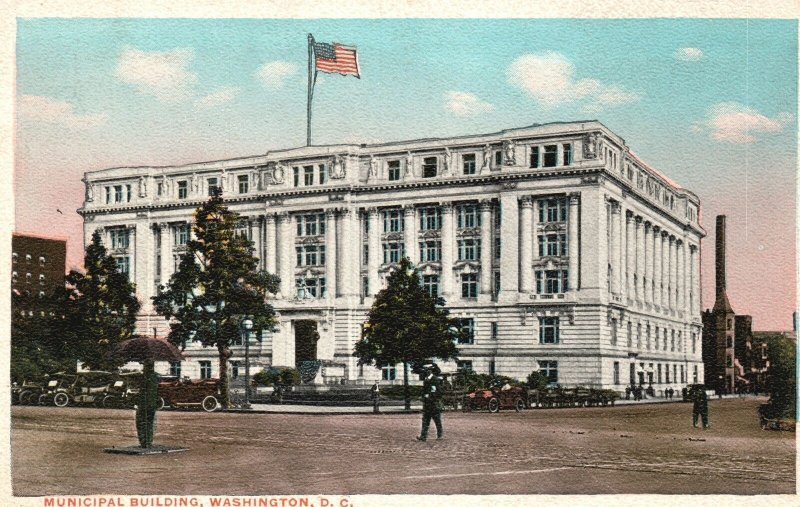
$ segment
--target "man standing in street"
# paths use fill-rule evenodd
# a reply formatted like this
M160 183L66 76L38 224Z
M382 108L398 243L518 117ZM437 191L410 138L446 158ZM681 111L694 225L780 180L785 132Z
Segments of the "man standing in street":
M371 395L373 403L373 413L377 414L379 412L380 394L379 381L376 380L374 384L371 389Z
M693 425L695 429L698 425L698 418L702 418L703 429L708 429L709 425L708 420L708 402L707 395L702 386L695 387L695 391L693 399Z
M426 440L431 418L433 420L437 430L437 439L443 439L443 429L441 417L442 408L442 379L439 377L440 369L435 363L423 368L423 389L422 394L423 400L423 416L421 433L416 439L422 442Z
M154 363L151 361L144 361L143 376L136 412L136 426L140 447L144 448L148 448L152 447L155 425L155 412L159 405L158 386L159 381L157 375L154 370Z

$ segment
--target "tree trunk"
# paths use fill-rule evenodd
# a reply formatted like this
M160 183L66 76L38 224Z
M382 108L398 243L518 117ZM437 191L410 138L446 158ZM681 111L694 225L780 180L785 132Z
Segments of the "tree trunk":
M220 403L224 409L229 409L229 386L228 365L228 361L232 354L230 347L226 346L218 346L219 356Z
M404 388L405 410L410 412L411 404L410 396L409 377L409 373L408 362L403 362L404 370Z

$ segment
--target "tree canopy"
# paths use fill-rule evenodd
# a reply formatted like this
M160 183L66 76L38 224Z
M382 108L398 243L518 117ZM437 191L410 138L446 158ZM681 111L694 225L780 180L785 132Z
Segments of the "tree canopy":
M272 330L276 322L275 311L267 302L268 294L277 292L280 280L277 276L258 269L258 260L254 255L253 243L243 234L237 233L238 214L228 209L219 192L215 193L194 212L193 237L189 240L177 270L166 285L161 287L159 295L153 298L156 310L161 315L171 319L169 341L184 348L189 341L199 341L204 347L216 347L219 354L219 369L222 386L222 405L228 407L228 361L232 354L230 347L241 338L241 323L246 317L253 321L253 332L257 337L264 331Z
M766 381L766 387L770 394L769 402L776 415L795 417L796 409L796 342L790 338L782 335L777 334L764 339L768 344L768 356L770 364Z
M408 367L421 364L435 358L446 360L457 359L457 348L455 342L458 336L453 330L458 328L455 319L450 318L442 298L430 295L421 285L419 276L408 258L403 258L389 276L386 287L377 294L368 315L362 336L355 346L353 354L360 364L373 364L378 368L404 363L404 384L408 386ZM410 403L407 394L406 407Z

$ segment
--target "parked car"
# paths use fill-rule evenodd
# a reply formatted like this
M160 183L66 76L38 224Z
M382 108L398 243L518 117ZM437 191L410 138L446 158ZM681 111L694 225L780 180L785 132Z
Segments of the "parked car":
M90 404L98 407L102 406L102 402L108 391L109 387L114 381L114 373L103 371L86 371L71 375L66 375L48 383L48 391L40 396L39 402L43 405L52 404L59 407L63 407L72 404ZM54 386L50 385L55 382Z
M141 372L133 372L131 373L124 373L114 378L101 402L102 408L133 408L136 403L142 378Z
M43 390L43 383L38 381L24 380L21 384L12 386L12 404L31 405L38 403L38 399Z
M161 399L161 407L168 406L176 408L182 408L199 407L208 412L212 412L220 408L220 384L219 379L208 379L192 380L188 379L170 380L162 380L158 386L158 393Z
M69 402L69 396L66 390L74 383L76 376L71 374L61 373L57 373L50 376L47 382L38 398L38 405L45 405L53 404L60 407L68 406Z
M494 413L498 412L502 409L513 409L519 412L526 408L527 393L524 387L506 385L502 387L493 387L489 389L482 389L471 392L464 396L463 411L484 410Z

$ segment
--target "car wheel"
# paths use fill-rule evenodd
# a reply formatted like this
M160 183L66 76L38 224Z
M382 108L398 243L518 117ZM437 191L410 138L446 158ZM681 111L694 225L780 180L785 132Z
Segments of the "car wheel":
M69 397L66 393L60 392L55 395L53 399L54 405L58 407L66 407L69 403Z
M525 409L525 405L524 401L520 398L518 398L515 403L515 408L516 412L521 412Z
M202 408L207 412L212 412L218 409L219 403L217 399L213 396L207 396L202 402Z
M166 404L165 400L163 397L159 397L159 400L157 408L158 409L160 410L165 408Z
M48 395L44 394L40 394L42 395L39 395L38 400L37 402L34 402L34 398L32 396L31 400L31 404L45 405L48 404Z
M30 403L30 398L32 393L29 391L24 391L19 394L18 400L20 405L26 405Z
M118 408L120 404L120 401L118 397L111 395L109 395L104 397L101 404L103 408Z
M489 412L493 413L497 413L500 409L500 405L499 400L495 397L491 397L493 398L490 398L487 405L488 407Z

